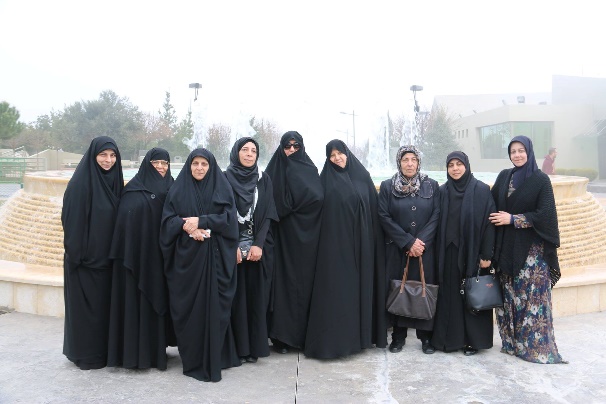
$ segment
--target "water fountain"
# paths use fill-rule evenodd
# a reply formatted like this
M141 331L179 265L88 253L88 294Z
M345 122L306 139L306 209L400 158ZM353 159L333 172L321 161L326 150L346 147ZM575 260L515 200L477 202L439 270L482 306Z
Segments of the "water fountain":
M23 189L15 193L0 209L0 306L10 307L23 312L57 316L63 316L63 235L60 217L63 196L71 171L51 171L26 175ZM554 310L557 315L566 315L586 312L606 310L606 211L587 189L588 179L579 177L551 176L558 212L562 246L558 250L563 276L554 290Z

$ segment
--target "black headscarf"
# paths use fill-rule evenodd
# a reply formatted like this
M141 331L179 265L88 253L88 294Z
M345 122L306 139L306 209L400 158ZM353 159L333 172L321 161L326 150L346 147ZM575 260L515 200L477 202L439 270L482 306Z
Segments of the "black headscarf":
M538 170L538 166L536 160L532 142L531 139L525 136L515 136L510 142L508 146L508 154L511 160L510 150L512 143L519 142L523 144L526 150L527 157L527 161L522 167L514 167L512 172L513 182L513 188L518 189L524 182L528 178L536 171Z
M392 191L393 195L399 198L405 197L419 193L421 184L427 177L427 175L420 172L421 166L421 158L420 151L413 145L404 145L406 146L401 146L396 155L396 163L397 171L392 178ZM407 178L402 172L401 167L401 159L406 153L411 153L415 155L418 161L417 173L411 178Z
M258 181L259 175L257 164L259 156L259 145L252 137L244 137L235 142L230 153L230 163L225 172L226 176L233 188L236 206L240 216L245 217L253 203L254 195L254 191ZM246 167L241 164L239 157L239 152L245 144L251 142L256 146L257 152L257 158L253 167Z
M217 163L212 153L205 149L199 148L191 152L170 190L164 204L160 237L160 245L164 260L164 269L168 284L170 307L183 365L184 374L202 380L217 381L221 379L221 368L239 365L239 357L230 357L226 343L232 302L236 287L236 250L238 243L238 231L237 216L232 188ZM184 217L199 217L199 228L212 230L211 237L203 241L196 241L183 230ZM191 174L191 164L195 157L204 157L210 165L203 179L198 181Z
M460 221L460 214L464 196L467 187L473 177L470 168L469 160L467 155L461 151L454 151L447 156L446 163L447 168L450 161L454 159L460 160L465 165L465 173L457 181L449 175L447 170L447 181L446 185L448 189L448 197L449 201L446 231L446 246L452 242L459 247L460 237L459 231Z
M91 144L81 160L68 184L63 198L62 221L64 232L64 244L66 255L66 259L73 263L93 268L110 268L109 253L117 209L124 184L120 153L114 140L106 136L101 136L92 140ZM96 161L97 155L105 150L113 150L116 154L116 161L110 170L104 170Z
M170 165L167 169L164 178L151 163L151 161L160 160L170 161L169 153L165 149L159 148L151 148L146 154L140 166L137 174L130 180L125 188L124 192L133 191L147 191L159 198L163 203L170 187L174 181L171 174Z

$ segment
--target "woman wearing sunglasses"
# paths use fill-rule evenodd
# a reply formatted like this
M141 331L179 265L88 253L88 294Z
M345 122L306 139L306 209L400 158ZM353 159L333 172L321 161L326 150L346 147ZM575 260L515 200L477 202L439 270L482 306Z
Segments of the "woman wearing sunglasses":
M290 347L303 349L304 345L313 283L321 221L321 213L324 195L317 168L305 151L302 137L298 132L290 131L283 135L280 144L268 164L266 170L274 185L273 192L277 211L280 222L275 224L273 233L275 240L275 264L270 304L270 335L276 351L280 353L287 353Z

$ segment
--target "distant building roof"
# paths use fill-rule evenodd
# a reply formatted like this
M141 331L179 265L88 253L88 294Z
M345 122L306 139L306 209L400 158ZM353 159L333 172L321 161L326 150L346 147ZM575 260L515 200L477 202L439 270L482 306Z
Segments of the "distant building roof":
M446 109L447 113L455 118L455 119L498 108L504 105L513 105L519 103L518 97L524 97L524 103L537 105L540 104L551 104L552 97L551 93L512 93L510 94L490 94L468 95L439 95L434 98L433 108L439 105Z

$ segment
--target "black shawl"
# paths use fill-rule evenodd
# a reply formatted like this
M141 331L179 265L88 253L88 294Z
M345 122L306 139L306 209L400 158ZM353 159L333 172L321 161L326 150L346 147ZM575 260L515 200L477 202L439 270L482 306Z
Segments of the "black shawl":
M163 260L159 245L160 228L163 206L170 187L174 181L169 168L164 177L152 166L151 161L159 159L169 161L169 154L165 149L153 148L147 152L136 175L125 186L119 207L110 256L111 259L122 261L122 265L130 270L134 278L138 283L139 290L145 295L158 315L164 315L167 309Z
M497 226L497 230L494 259L500 271L511 276L516 276L523 267L531 246L533 242L544 242L544 257L550 268L552 283L553 287L561 275L557 253L557 249L560 245L560 239L554 193L549 176L539 170L535 172L523 182L521 186L508 196L513 169L505 169L499 174L492 189L492 194L496 204L497 211L504 211L514 215L522 214L532 223L532 227L515 229L513 225Z
M299 348L303 346L312 287L321 221L321 213L324 193L316 167L306 153L302 137L299 133L292 131L284 134L278 147L268 164L266 172L272 179L275 203L280 222L275 225L274 238L276 242L276 265L274 275L272 322L270 336L290 345ZM300 144L301 148L290 156L286 156L283 147L292 138Z
M225 172L228 180L232 186L237 209L241 216L245 216L253 203L254 191L257 185L259 174L257 164L259 156L259 145L255 140L249 137L244 137L235 142L230 153L230 163ZM253 167L246 167L240 163L239 154L242 147L248 142L252 142L256 146L257 152L257 158Z
M236 250L238 243L238 229L235 204L232 189L212 154L207 149L197 149L191 152L168 194L163 211L160 238L160 244L164 260L164 269L168 284L170 307L185 375L201 380L217 381L221 379L221 368L239 365L239 358L229 343L233 338L228 328L232 301L236 286ZM199 217L199 229L211 229L211 237L203 241L196 241L183 230L184 217ZM198 182L191 174L191 163L196 156L204 157L210 165L204 178Z
M89 148L85 153L68 184L64 194L62 214L61 218L64 231L64 237L65 259L72 263L86 267L101 269L111 269L109 254L117 209L124 184L120 153L114 140L106 136L102 136L93 139ZM100 152L109 149L116 153L116 161L113 167L107 171L101 168L95 159Z
M383 237L377 214L378 194L369 173L342 141L334 140L326 145L326 160L320 178L325 191L315 277L305 347L306 356L328 359L348 355L370 347L375 343L380 347L386 347L387 319L385 309L384 281L385 277ZM333 149L337 149L347 156L346 165L343 169L330 161L330 155Z
M457 192L451 178L444 184L440 186L440 223L437 241L439 276L440 285L443 281L446 249L449 243L449 227L455 222L458 234L458 267L462 277L469 277L477 271L480 259L488 260L492 259L493 251L495 230L489 219L489 214L495 212L495 205L488 185L474 178L470 171L460 204L452 204L452 192Z

